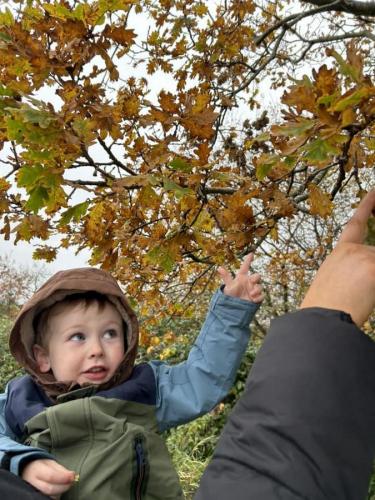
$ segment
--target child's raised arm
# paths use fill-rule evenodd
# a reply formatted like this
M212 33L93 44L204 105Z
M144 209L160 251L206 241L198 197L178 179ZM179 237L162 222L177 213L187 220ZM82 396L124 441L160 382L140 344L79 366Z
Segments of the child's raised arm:
M157 388L156 414L160 431L188 422L209 411L227 395L232 386L250 337L249 325L263 298L259 275L249 275L249 269L253 256L248 254L234 278L223 268L219 271L225 283L224 290L218 290L212 298L204 324L190 351L187 360L174 366L160 361L153 361L149 363L154 372Z
M262 302L263 298L262 286L260 283L260 274L249 274L250 266L254 256L251 254L246 255L237 274L233 277L231 273L224 267L220 267L218 271L225 285L223 292L227 295L256 303Z

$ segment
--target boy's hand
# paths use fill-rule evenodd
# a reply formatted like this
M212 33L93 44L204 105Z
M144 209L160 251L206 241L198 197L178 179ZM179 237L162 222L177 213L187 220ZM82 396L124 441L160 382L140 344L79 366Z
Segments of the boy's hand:
M22 473L22 478L44 494L54 499L59 498L61 494L65 492L72 486L75 477L75 473L67 469L53 459L37 459L27 464Z
M263 299L262 285L260 283L260 274L249 274L250 265L253 259L253 254L248 254L244 259L239 270L233 278L231 274L227 269L221 267L217 269L224 283L224 293L228 295L250 301L256 303L261 303Z

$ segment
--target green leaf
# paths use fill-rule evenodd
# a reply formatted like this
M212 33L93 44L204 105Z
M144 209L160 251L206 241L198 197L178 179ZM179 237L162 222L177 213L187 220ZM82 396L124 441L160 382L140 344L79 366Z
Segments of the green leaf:
M28 166L23 167L19 170L17 178L18 182L17 183L19 187L32 188L35 184L35 183L39 181L40 177L43 176L43 168L40 164L32 167Z
M168 250L168 248L161 246L163 245L158 245L152 249L146 254L146 258L152 263L161 266L164 271L168 272L172 272L175 262L173 256Z
M328 142L327 140L317 139L302 148L307 152L306 156L309 160L318 161L325 161L328 157L339 153L340 149L333 145Z
M321 97L317 100L317 104L320 105L330 106L337 98L338 94L336 93L329 95L325 95Z
M277 163L278 163L279 159L277 156L269 156L267 157L262 159L262 157L256 167L256 176L259 181L262 181L268 174Z
M25 132L25 139L32 143L37 144L45 146L53 145L56 140L57 132L56 130L44 129L33 125L29 125Z
M78 223L86 213L89 206L90 201L85 201L70 208L63 213L58 224L60 227L68 224L73 220Z
M25 208L32 211L36 213L48 203L49 197L47 189L43 187L39 186L30 191L30 196L26 204L25 203Z
M0 40L1 40L7 43L11 42L12 39L11 38L8 34L4 32L0 32Z
M85 16L87 8L87 6L86 5L78 4L75 8L72 13L75 19L85 22Z
M7 88L7 87L0 84L0 96L11 97L15 96L14 95L14 91L10 89Z
M294 168L298 160L298 156L290 155L291 156L286 156L283 163L290 169Z
M289 122L283 125L276 125L271 127L271 133L274 135L279 135L283 136L292 137L304 135L306 131L311 130L315 125L315 120L301 120L297 122Z
M164 178L163 181L163 186L166 191L171 191L175 193L176 198L180 198L188 194L194 193L193 192L193 190L189 188L185 188L179 185L170 179L168 178Z
M264 142L270 140L270 134L267 132L265 132L260 134L256 136L255 135L254 141L260 142Z
M119 10L123 10L128 11L131 5L132 4L136 4L139 2L136 0L131 1L127 0L99 0L99 8L101 8L106 12L114 12Z
M34 19L39 20L43 19L44 15L44 13L42 9L34 7L30 5L28 5L24 10L24 17L30 18Z
M73 120L72 127L73 129L79 137L85 140L89 139L93 129L93 124L90 120L86 119L77 118Z
M314 86L313 82L310 79L307 75L303 75L302 79L294 78L290 76L290 80L293 82L297 85L302 85L309 88L313 88Z
M44 129L48 128L51 123L56 119L47 112L28 107L24 106L19 111L25 122L39 125L40 127Z
M50 15L52 17L59 18L57 19L65 20L70 18L74 18L74 16L71 11L62 5L60 4L55 4L53 5L45 3L44 2L43 7Z
M343 75L348 77L353 81L359 83L360 79L360 73L358 69L353 66L352 66L345 61L341 55L334 50L332 49L327 49L326 52L328 56L332 56L337 62L339 66L340 70Z
M48 168L46 168L39 164L35 164L37 165L23 167L19 170L17 179L19 187L24 187L29 193L37 186L35 185L42 186L49 189L54 188L58 188L61 184L61 174L52 173Z
M49 160L53 158L54 156L52 152L47 150L42 151L38 151L29 149L29 150L22 152L22 157L28 160L39 162L43 162L45 160Z
M184 159L180 158L175 158L169 165L173 170L185 172L191 172L192 170L192 166L187 163Z
M8 139L13 140L19 143L22 142L24 135L25 130L25 126L23 122L20 120L14 119L9 117L6 121Z
M354 107L360 103L363 99L367 99L371 95L374 93L367 87L363 88L358 90L359 91L354 92L348 96L341 99L329 110L332 111L336 111L340 112L350 107Z
M272 169L274 165L272 164L260 164L262 165L258 165L256 169L256 176L259 181L264 180L264 179Z

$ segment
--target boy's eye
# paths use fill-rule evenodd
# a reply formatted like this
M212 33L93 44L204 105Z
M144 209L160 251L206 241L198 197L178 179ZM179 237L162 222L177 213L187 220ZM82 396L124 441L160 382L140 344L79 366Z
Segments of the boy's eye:
M85 335L82 333L75 333L69 337L69 340L77 341L81 341L85 340Z
M107 329L104 334L104 338L109 339L116 338L118 336L118 332L114 329Z

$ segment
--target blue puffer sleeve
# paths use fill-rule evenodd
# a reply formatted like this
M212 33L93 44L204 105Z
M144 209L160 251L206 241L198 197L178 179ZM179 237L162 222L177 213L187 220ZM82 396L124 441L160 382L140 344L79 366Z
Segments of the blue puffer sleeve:
M0 394L0 460L1 468L6 469L15 474L19 475L24 465L29 462L36 459L47 458L51 459L55 458L43 450L27 446L19 443L11 430L7 424L5 417L5 407L7 400L7 389L4 394Z
M161 431L174 427L192 420L209 411L221 401L227 394L232 386L242 358L247 346L250 334L249 325L259 305L248 301L229 296L218 290L212 298L207 316L200 333L193 346L186 361L176 365L172 366L160 361L151 361L150 365L154 371L157 389L156 402L156 413L159 425Z

